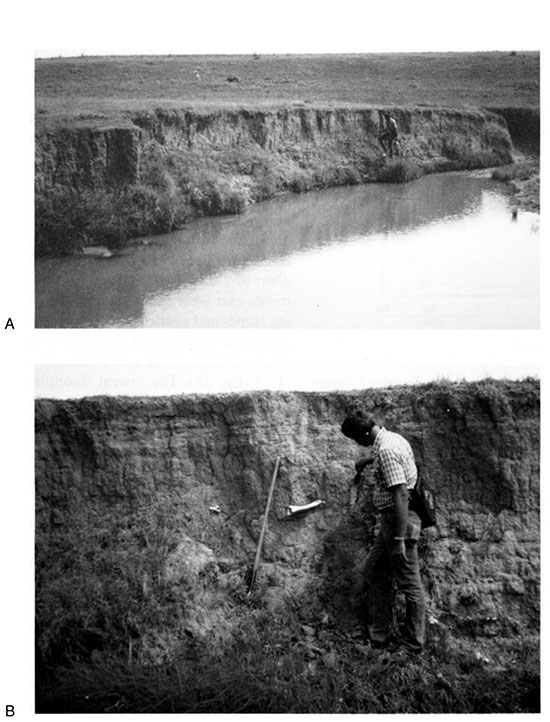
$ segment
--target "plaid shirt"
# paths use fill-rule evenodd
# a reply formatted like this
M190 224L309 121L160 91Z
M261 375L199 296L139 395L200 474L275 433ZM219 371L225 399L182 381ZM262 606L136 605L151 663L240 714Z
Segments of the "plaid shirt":
M393 495L390 487L401 484L406 484L409 491L415 486L417 478L417 471L411 446L405 438L398 434L382 428L377 435L373 445L374 458L373 465L373 474L375 483L373 495L373 502L378 511L393 507Z

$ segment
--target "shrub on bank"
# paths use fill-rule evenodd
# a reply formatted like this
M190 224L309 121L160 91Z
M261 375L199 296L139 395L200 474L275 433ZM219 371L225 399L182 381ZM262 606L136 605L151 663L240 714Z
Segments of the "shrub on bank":
M482 136L482 140L486 147L494 149L499 147L502 157L508 158L508 163L512 158L512 142L509 132L505 126L495 122L490 122L485 125Z
M496 180L504 182L508 182L513 180L522 181L528 180L536 176L540 171L538 162L529 161L511 164L503 167L495 168L492 173L492 177Z
M122 247L128 239L143 235L166 232L182 226L192 214L186 199L140 184L128 186L117 192L102 190L93 190L77 193L64 190L45 198L37 198L36 209L35 242L38 253L55 254L72 253L90 245L103 245L113 248Z
M243 212L246 207L252 201L248 185L243 179L223 176L210 172L188 181L190 203L195 210L197 215L209 215L238 214Z
M55 189L49 197L37 196L35 200L35 249L38 254L58 254L75 252L79 246L78 230L73 219L74 211L74 204L73 195L66 190Z
M129 647L148 630L169 626L172 617L177 617L177 604L165 582L162 574L167 555L176 545L176 531L168 514L159 509L129 517L115 508L113 514L73 525L71 534L46 554L37 549L36 562L36 582L37 662L39 667L49 668L65 664L70 660L91 661L94 653L116 658L127 656ZM55 560L55 567L51 566L50 554ZM138 644L135 653L141 654Z
M405 183L417 179L426 173L421 166L405 159L397 159L395 160L389 160L386 165L381 168L378 172L376 180L379 182L392 183Z
M443 157L449 161L449 169L456 170L465 170L483 168L510 163L512 158L510 141L505 131L499 126L495 124L489 124L484 133L485 148L473 149L466 137L449 136L444 140L441 151ZM503 139L493 145L491 140L492 135ZM503 141L506 137L507 142Z

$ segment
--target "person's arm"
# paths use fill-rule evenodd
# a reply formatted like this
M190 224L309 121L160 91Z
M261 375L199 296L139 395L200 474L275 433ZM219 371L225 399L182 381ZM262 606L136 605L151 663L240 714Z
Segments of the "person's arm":
M398 484L391 487L391 491L393 496L393 541L391 549L392 556L406 558L405 539L406 530L408 518L408 493L406 484Z
M354 484L360 484L362 480L362 472L366 466L373 463L373 459L370 457L363 457L355 462L355 469L356 473L354 479Z
M392 556L406 558L405 549L405 536L408 517L408 500L407 481L404 472L403 466L399 457L392 449L381 449L379 456L379 461L385 482L393 496L392 517L392 541L391 552Z
M355 469L358 474L362 472L367 465L372 464L374 460L372 456L365 456L358 459L355 463Z

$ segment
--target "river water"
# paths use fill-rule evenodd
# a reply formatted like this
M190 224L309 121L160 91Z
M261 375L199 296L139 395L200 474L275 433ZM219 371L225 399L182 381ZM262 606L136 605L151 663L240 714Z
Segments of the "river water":
M37 328L116 327L226 328L531 329L539 327L539 215L520 211L515 221L512 217L510 200L503 186L481 173L453 173L428 176L404 185L374 184L285 196L250 207L244 215L198 220L178 232L149 238L150 244L130 248L111 258L77 256L36 260L36 324Z

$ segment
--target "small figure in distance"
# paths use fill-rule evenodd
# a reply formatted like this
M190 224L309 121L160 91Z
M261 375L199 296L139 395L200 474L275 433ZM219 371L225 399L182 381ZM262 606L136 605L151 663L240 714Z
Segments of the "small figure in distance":
M381 133L378 136L378 141L385 152L392 158L394 151L394 146L399 147L398 139L398 130L396 121L387 111L382 113L382 117L384 118L384 126Z

